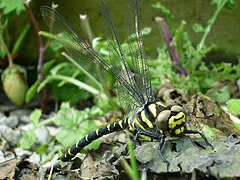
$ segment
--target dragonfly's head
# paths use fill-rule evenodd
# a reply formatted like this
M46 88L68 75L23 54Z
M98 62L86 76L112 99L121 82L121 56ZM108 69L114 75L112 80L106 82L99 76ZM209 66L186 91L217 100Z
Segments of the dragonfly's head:
M156 124L157 128L165 133L170 136L178 136L182 134L185 130L186 116L182 107L178 105L174 105L167 108L159 113L156 119Z

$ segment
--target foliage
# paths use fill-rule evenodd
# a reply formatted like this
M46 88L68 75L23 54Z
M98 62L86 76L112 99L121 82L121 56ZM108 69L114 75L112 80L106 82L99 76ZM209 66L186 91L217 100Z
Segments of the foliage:
M217 82L228 79L234 79L238 78L240 71L240 63L235 65L224 63L206 65L203 59L207 54L210 51L215 48L214 44L208 47L205 44L206 39L210 31L220 12L224 6L228 1L222 0L223 1L212 2L216 4L216 10L213 15L209 20L205 28L199 24L194 24L193 29L198 33L203 33L202 37L199 42L196 46L193 45L185 29L186 23L182 22L179 27L175 29L171 29L171 33L173 34L173 41L172 43L176 48L181 58L183 67L186 71L188 75L184 78L175 71L176 68L169 57L166 47L161 48L163 49L158 49L159 54L158 58L154 61L150 63L153 79L156 79L159 75L167 77L173 85L175 87L189 93L199 92L206 93L210 90L215 87ZM224 102L230 98L230 92L227 86L221 89L217 92L213 93L211 97L215 100L219 102ZM153 6L156 8L163 9L167 17L169 16L169 11L168 11L157 3ZM154 85L160 85L161 82L154 80Z
M130 165L127 163L125 159L120 159L123 161L121 161L127 173L132 180L138 180L139 178L137 163L133 148L133 143L131 142L130 141L128 145L128 149L130 156Z
M4 58L7 57L8 63L8 67L3 71L2 76L2 82L4 89L5 92L7 96L12 102L14 104L18 106L21 106L24 102L25 96L28 88L27 81L26 73L24 68L14 64L13 62L13 58L17 53L22 43L23 43L28 31L30 28L30 24L28 23L24 26L11 51L10 50L10 46L8 42L9 38L9 34L7 34L8 23L11 16L14 15L19 15L21 11L25 9L23 4L23 0L13 0L9 1L7 0L3 0L1 1L0 2L0 9L4 11L3 12L0 16L0 58Z
M3 14L6 15L10 14L11 13L19 15L23 10L24 12L25 7L24 9L24 0L1 0L0 3L0 9L4 10L3 11Z
M36 109L36 110L33 111L30 116L29 119L33 125L33 128L29 131L25 133L23 133L23 135L20 141L20 147L24 148L25 149L30 149L36 140L37 138L34 132L34 130L38 128L39 126L39 124L40 120L39 122L41 115L41 110Z
M56 64L59 59L62 47L50 33L41 32L44 37L52 38L51 45L47 51L56 53L54 60L44 63L44 74L45 78L42 82L36 81L29 90L27 95L26 102L30 102L33 98L42 88L46 86L50 87L54 96L61 101L67 101L73 104L80 100L85 100L92 96L94 97L92 108L86 108L82 111L78 111L70 107L70 105L63 103L60 108L55 117L43 121L47 123L55 123L60 129L56 136L56 140L62 145L61 150L71 146L87 134L99 127L92 120L99 116L104 116L106 112L112 111L114 109L119 109L120 106L115 97L111 97L111 102L108 94L98 81L91 76L90 72L86 72L78 69L68 62L63 62ZM165 47L157 49L158 53L158 57L148 61L150 67L152 83L154 89L159 89L163 82L160 81L160 76L166 76L176 88L180 89L187 93L193 93L200 92L204 94L209 93L213 99L219 102L226 102L230 97L230 87L226 86L222 86L216 92L214 88L218 82L228 79L237 79L240 73L240 64L234 65L223 63L206 65L203 59L209 51L216 47L214 46L206 46L205 41L220 11L223 7L222 4L216 4L217 8L214 14L205 27L199 24L194 24L193 29L198 33L204 33L197 46L193 45L185 29L186 24L183 22L177 29L170 29L173 35L173 39L172 43L176 48L181 58L183 68L187 71L187 76L183 76L177 73L176 68L173 64ZM30 148L36 140L36 137L33 135L34 129L42 125L42 122L37 120L33 122L33 129L24 135L25 142L20 142L21 147ZM93 47L104 58L108 58L107 42L99 38L95 38L92 43ZM161 9L170 20L174 17L169 10L157 2L153 7ZM138 178L135 162L131 162L132 167L126 166L130 175L135 173L134 177ZM122 46L126 58L130 63L130 54L128 46L125 40ZM96 149L99 145L99 141L95 141L85 149ZM144 36L150 32L149 28L145 28L143 32ZM71 62L75 62L70 57L65 54L63 55ZM129 148L131 153L131 146Z
M49 147L53 148L56 142L56 141L62 145L61 151L71 146L79 140L91 132L99 128L95 123L94 119L102 116L106 114L105 113L109 111L109 109L104 107L107 103L103 106L94 106L90 108L86 108L81 111L71 108L69 103L62 103L60 109L57 114L43 121L40 120L42 113L41 111L37 109L31 113L30 117L30 121L33 127L26 132L24 132L19 144L21 148L28 149L32 149L37 140L37 137L34 131L43 126L54 124L60 128L56 135L53 138L52 142L55 142L55 143L50 146ZM82 151L84 152L91 149L96 149L100 146L100 142L101 141L97 140L85 147ZM41 154L48 149L48 144L44 146L41 146L38 150L39 154Z
M55 122L57 126L63 126L60 130L56 135L56 140L62 144L65 148L68 147L68 148L74 144L79 140L97 128L96 124L91 120L90 119L97 116L102 114L103 113L100 108L92 107L91 109L87 108L81 111L78 111L72 108L70 108L69 104L62 104L60 109L57 114L55 118ZM101 143L97 140L90 144L83 149L87 150L92 149L97 149Z
M232 99L226 102L227 106L227 107L232 114L237 115L239 116L240 114L240 99Z

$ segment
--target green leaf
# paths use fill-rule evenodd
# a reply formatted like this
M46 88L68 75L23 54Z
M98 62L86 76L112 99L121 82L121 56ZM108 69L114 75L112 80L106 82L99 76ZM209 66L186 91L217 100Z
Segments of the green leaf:
M168 9L163 5L159 2L154 3L156 4L151 4L152 7L156 9L161 9L159 10L163 11L164 14L171 14L169 9Z
M78 127L79 123L88 117L88 115L87 113L83 111L79 111L72 108L64 107L60 109L57 114L56 119L55 121L56 125L61 126L66 126L68 128L74 128Z
M236 115L240 115L240 99L231 99L226 102L227 106L227 107L232 114Z
M20 147L24 149L30 149L36 140L36 136L34 132L33 131L29 131L25 133L24 132L23 136L20 141Z
M69 102L63 102L62 104L61 102L60 108L62 109L66 108L70 108L70 106Z
M199 33L200 32L204 32L204 28L202 27L203 26L197 23L195 23L192 25L192 29L196 32Z
M213 91L209 96L214 100L220 103L223 103L230 99L230 95L229 88L226 84L226 86L224 86L218 90L217 91Z
M61 43L58 43L60 42L56 39L53 39L51 42L49 49L50 49L54 52L56 53L59 52L60 48L61 50L62 48L63 47Z
M225 2L225 7L226 9L230 9L230 10L234 8L236 5L235 0L227 0L226 4Z
M48 149L48 145L46 144L44 144L40 146L36 151L37 154L41 155L46 154L46 153Z
M32 123L36 125L37 124L38 124L40 118L42 113L40 109L36 109L31 113L29 118L31 122L34 122Z
M36 80L34 84L29 88L26 94L25 101L27 103L31 102L36 95L37 94L37 90L39 86L40 83L39 80Z
M43 68L43 72L44 76L47 76L48 75L50 70L53 66L55 62L55 60L51 60L49 61L44 63Z
M53 81L55 82L51 82L50 87L51 87L51 91L56 98L60 101L67 101L71 103L71 104L75 104L81 100L86 100L90 95L90 93L85 90L79 89L80 88L72 84L66 83L62 85L62 83L60 87L59 86L59 82Z
M65 129L61 130L56 134L56 138L63 146L68 148L75 144L77 142L81 139L85 137L88 134L97 129L97 127L94 122L89 120L86 120L81 123L81 128L77 129ZM96 140L94 141L84 148L86 152L86 150L96 149L99 147L100 143L100 141Z
M25 10L24 5L24 0L1 0L0 3L0 9L3 9L3 14L6 15L13 12L18 15L24 10Z
M234 126L240 133L240 122L237 122L233 121Z

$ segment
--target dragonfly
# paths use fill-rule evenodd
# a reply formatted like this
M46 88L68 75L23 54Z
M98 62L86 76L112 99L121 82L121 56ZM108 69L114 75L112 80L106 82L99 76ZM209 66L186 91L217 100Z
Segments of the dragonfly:
M169 161L162 155L162 151L166 137L177 137L188 136L188 134L198 134L203 138L206 144L211 146L206 137L201 132L193 130L187 128L187 116L182 106L178 104L167 106L159 100L154 98L153 95L149 69L146 53L144 49L143 39L141 29L139 4L138 0L130 0L130 4L128 12L127 25L127 41L131 58L129 61L124 54L109 11L105 1L101 1L101 11L103 18L103 30L107 41L109 53L109 60L105 59L96 52L66 21L57 11L47 6L41 6L40 11L44 20L68 53L74 60L79 65L85 70L92 73L93 76L98 79L106 85L114 79L115 83L112 88L118 96L123 109L126 113L126 117L120 120L106 126L100 128L92 132L81 139L64 154L59 159L64 162L72 160L83 148L95 140L105 135L113 132L127 129L134 134L134 148L138 142L141 146L140 136L146 136L159 142L158 152L163 161L169 165ZM132 66L130 67L130 62Z

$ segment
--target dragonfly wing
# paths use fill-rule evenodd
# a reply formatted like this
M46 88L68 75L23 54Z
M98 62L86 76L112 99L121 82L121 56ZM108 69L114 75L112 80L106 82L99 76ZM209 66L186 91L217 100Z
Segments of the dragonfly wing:
M131 0L130 3L128 15L127 33L128 37L128 42L129 48L131 55L131 59L133 66L133 72L134 72L139 94L142 94L145 102L149 101L152 97L152 91L150 77L149 68L147 62L146 54L144 48L142 37L140 19L140 12L139 7L138 0Z
M104 33L108 43L109 54L111 63L114 67L118 69L118 71L124 79L123 85L122 82L118 83L115 89L121 101L122 105L123 108L125 112L130 112L128 111L134 109L138 106L140 106L145 103L143 96L139 90L139 85L136 81L134 73L131 71L126 59L125 55L123 54L121 46L111 17L108 9L104 0L101 4L101 9L103 17L103 27ZM126 92L125 88L128 87L127 91Z
M92 73L91 74L97 79L103 81L112 81L112 78L114 78L114 73L118 73L113 70L112 71L112 66L108 63L100 56L95 52L89 44L85 42L81 36L74 31L71 27L64 19L60 14L53 9L47 6L42 6L40 9L42 15L44 20L49 27L53 34L55 34L60 43L61 43L67 52L74 60L74 61L87 71Z

